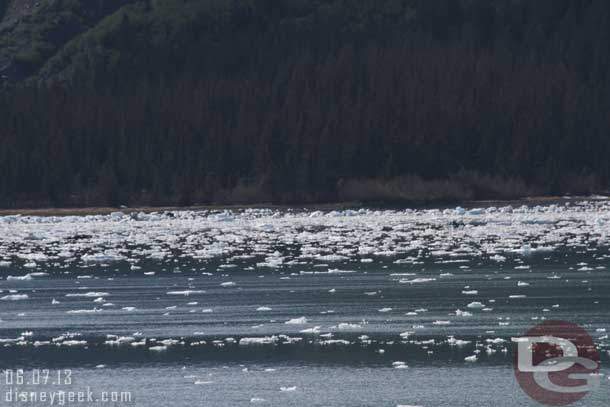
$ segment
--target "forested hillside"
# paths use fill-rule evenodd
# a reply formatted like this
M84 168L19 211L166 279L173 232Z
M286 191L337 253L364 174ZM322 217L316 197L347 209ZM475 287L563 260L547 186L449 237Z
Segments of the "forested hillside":
M43 0L25 17L0 24L0 56L8 65L0 95L0 206L232 203L261 202L301 203L348 200L405 202L481 198L512 198L530 194L590 193L607 191L610 173L610 1L596 0Z

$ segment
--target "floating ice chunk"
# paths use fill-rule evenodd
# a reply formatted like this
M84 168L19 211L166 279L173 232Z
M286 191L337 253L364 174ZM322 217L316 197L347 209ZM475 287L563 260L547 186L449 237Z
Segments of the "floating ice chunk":
M469 215L476 216L481 215L485 213L485 209L481 208L475 208L470 210L466 213Z
M469 308L472 309L480 309L485 308L485 305L483 303L476 301L474 302L472 302L466 306Z
M314 326L316 327L305 329L300 331L300 333L311 334L315 334L320 332L321 326Z
M6 279L8 281L28 281L33 279L32 274L27 274L23 276L7 276Z
M330 340L326 340L319 342L320 345L325 346L339 345L343 346L350 345L350 342L346 340L336 339L332 339Z
M198 294L203 294L206 292L202 290L180 290L178 291L170 291L165 294L169 295L173 295L178 296L176 295L188 296Z
M539 253L547 253L552 251L555 249L552 247L547 246L543 246L537 247L535 248L528 244L525 244L519 249L515 252L524 256L528 256Z
M249 337L241 338L239 341L239 345L245 346L250 345L265 345L277 343L279 339L277 336L267 336L265 337Z
M231 222L235 220L234 216L228 211L226 211L221 213L209 215L208 218L209 220L219 222Z
M408 368L408 364L407 366L406 363L401 361L396 361L392 363L392 366L396 369L404 369Z
M125 260L124 256L118 253L110 252L103 253L89 254L82 256L82 260L86 262L99 263L109 262L113 262Z
M177 345L181 343L179 340L175 339L167 339L157 342L160 344L166 346L172 346Z
M66 341L58 342L58 345L65 346L85 346L87 345L87 341L81 340L68 340Z
M382 308L378 310L378 312L383 313L387 313L392 311L392 308L386 307L384 308Z
M234 282L223 282L225 283L221 283L220 286L225 287L231 287L236 286L236 283Z
M105 345L112 346L118 346L125 345L133 343L136 339L133 337L120 336L122 337L114 337L114 339L111 339L104 342Z
M97 313L102 312L102 309L94 308L93 309L89 309L71 310L65 312L68 314L93 314Z
M102 297L106 297L110 296L110 293L106 292L87 292L85 293L70 293L66 294L66 297L80 297L91 298Z
M438 279L434 278L417 278L415 279L409 280L407 279L403 279L399 280L399 283L404 284L419 284L436 281Z
M125 214L122 212L112 212L110 215L111 220L114 221L119 221L125 218Z
M315 259L319 261L330 262L337 262L349 260L349 258L345 256L341 255L333 254L331 255L317 255L316 254Z
M354 330L361 329L363 325L359 324L344 323L340 323L337 325L337 329L342 330Z
M469 363L473 363L478 361L478 356L476 355L471 355L473 356L466 357L464 360Z
M301 318L297 318L291 319L285 322L285 324L292 325L301 325L309 323L306 317L299 317Z
M274 231L275 229L274 225L270 224L260 224L256 227L260 230L264 232L268 232L270 233Z
M289 387L280 387L280 391L283 392L292 392L296 391L297 387L296 386L293 386Z
M471 341L469 341L457 339L454 337L452 336L448 338L448 344L451 346L463 347L468 345L471 344Z
M0 300L7 301L13 301L26 300L29 298L28 294L13 294L9 295L5 295L7 296L0 297Z
M272 308L264 306L263 306L256 308L256 311L263 312L271 311L272 309Z

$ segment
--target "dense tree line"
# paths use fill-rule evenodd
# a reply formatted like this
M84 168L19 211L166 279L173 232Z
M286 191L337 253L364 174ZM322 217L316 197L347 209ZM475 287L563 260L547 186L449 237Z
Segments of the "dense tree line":
M215 0L157 0L128 5L70 43L40 67L33 79L4 89L0 103L0 205L186 204L220 202L315 202L345 199L509 197L526 193L579 193L605 189L610 177L610 3L602 0ZM421 185L447 189L444 194ZM425 192L405 194L405 188Z

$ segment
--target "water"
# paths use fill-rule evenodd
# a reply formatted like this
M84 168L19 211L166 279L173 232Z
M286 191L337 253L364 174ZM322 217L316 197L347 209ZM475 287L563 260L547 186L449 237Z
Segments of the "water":
M346 220L345 214L315 216L264 211L257 213L194 213L162 214L144 219L115 217L3 219L0 291L0 367L6 372L0 382L1 405L52 405L48 402L19 403L6 399L9 389L37 392L78 391L89 388L98 400L103 394L130 397L122 402L84 402L71 405L160 406L478 406L537 406L520 388L513 373L514 346L510 341L544 320L568 320L583 326L593 337L602 354L602 387L575 405L606 406L610 400L607 332L610 327L610 275L608 271L608 204L595 202L556 208L548 207L466 214L437 211L360 213ZM23 385L15 384L19 369L23 369ZM477 354L476 363L464 360Z

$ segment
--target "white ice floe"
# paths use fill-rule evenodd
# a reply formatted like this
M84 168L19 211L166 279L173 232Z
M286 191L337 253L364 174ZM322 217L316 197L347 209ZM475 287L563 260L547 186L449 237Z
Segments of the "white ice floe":
M167 295L180 296L188 296L192 295L205 294L205 291L201 290L178 290L174 291L169 291L166 293Z
M471 309L481 309L485 308L485 305L483 303L476 301L468 304L467 307Z
M241 338L239 341L239 345L245 346L252 345L263 345L274 344L278 342L279 341L279 337L275 336L268 336L266 337L251 337Z
M125 256L115 252L106 252L104 253L88 254L81 257L83 261L88 262L98 263L107 262L113 262L118 261L125 260Z
M312 328L308 328L300 331L300 333L309 334L315 334L320 332L321 326L316 326Z
M28 273L28 274L21 276L7 276L6 279L8 281L29 281L33 279L33 273Z
M457 339L454 337L452 336L448 338L448 344L451 346L463 347L468 345L472 343L473 342L469 341Z
M89 309L69 310L65 312L68 314L94 314L102 312L102 309L94 308L93 309Z
M0 296L0 300L7 301L14 301L25 300L29 299L29 298L28 294L11 294L1 297Z
M66 297L78 297L91 298L106 297L110 296L110 293L106 292L88 292L84 293L70 293L66 294Z
M301 325L309 323L306 317L299 317L301 318L297 318L291 319L285 322L285 324L292 325Z
M436 281L436 278L415 278L415 279L408 280L410 279L403 279L399 280L399 283L404 284L419 284L431 282Z

